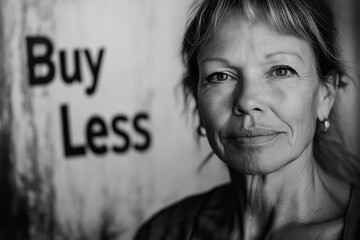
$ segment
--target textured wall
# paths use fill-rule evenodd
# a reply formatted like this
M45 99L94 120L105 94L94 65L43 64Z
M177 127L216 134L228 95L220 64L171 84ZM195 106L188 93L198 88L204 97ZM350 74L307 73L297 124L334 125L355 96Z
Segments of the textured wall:
M2 23L0 49L1 54L0 109L0 152L1 156L0 183L1 239L129 239L141 222L159 208L191 193L202 191L228 179L224 166L214 159L199 172L198 167L210 151L205 141L196 142L194 138L192 118L183 113L183 101L180 90L177 85L181 79L182 69L179 53L186 13L191 1L160 0L0 0ZM349 91L350 99L343 104L350 107L341 108L344 116L349 145L353 145L357 137L353 130L356 126L355 91ZM339 21L340 26L347 26L349 30L342 32L347 51L351 53L352 45L351 24ZM67 73L67 78L63 76L61 69ZM41 59L48 52L49 58ZM356 57L346 54L350 60ZM72 150L65 151L67 144ZM50 55L50 45L54 48ZM352 2L346 0L347 6Z
M183 106L180 91L176 90L182 71L179 55L180 37L183 30L188 2L162 0L154 1L113 0L99 1L13 1L2 1L4 45L5 52L3 64L5 77L2 83L2 137L11 134L10 143L2 148L2 155L10 158L2 161L11 165L6 167L10 177L6 178L8 189L18 193L15 209L23 208L12 213L14 218L25 219L21 226L28 226L29 232L24 229L23 234L33 239L47 239L51 236L61 239L128 239L141 221L163 205L189 193L201 190L226 179L221 168L209 165L198 174L196 170L208 152L206 145L200 151L193 137L191 119L182 114ZM65 145L70 145L71 151L65 152ZM94 75L98 76L97 83L94 89ZM11 128L7 117L11 111ZM48 59L40 59L48 53ZM11 154L7 154L8 148L12 149ZM79 64L75 63L77 53ZM67 73L64 78L61 69ZM4 192L8 196L16 195ZM70 135L65 134L67 128ZM17 225L16 220L11 224Z

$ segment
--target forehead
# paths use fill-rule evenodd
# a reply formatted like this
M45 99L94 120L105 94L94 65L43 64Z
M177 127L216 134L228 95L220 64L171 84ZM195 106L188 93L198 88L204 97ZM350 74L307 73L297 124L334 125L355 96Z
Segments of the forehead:
M292 53L299 56L313 65L315 62L313 50L311 46L306 41L295 36L278 32L275 28L261 20L251 21L240 14L233 11L226 15L222 22L215 32L213 36L204 46L201 50L198 59L200 63L203 58L219 57L219 55L232 56L237 54L239 58L245 58L244 61L249 60L249 57L266 58L273 53Z

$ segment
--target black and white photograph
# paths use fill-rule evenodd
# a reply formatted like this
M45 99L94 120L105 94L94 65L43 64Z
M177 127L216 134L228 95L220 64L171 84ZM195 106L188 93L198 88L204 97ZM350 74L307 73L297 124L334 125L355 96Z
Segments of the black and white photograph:
M351 0L0 0L0 240L360 240L360 15L360 0Z

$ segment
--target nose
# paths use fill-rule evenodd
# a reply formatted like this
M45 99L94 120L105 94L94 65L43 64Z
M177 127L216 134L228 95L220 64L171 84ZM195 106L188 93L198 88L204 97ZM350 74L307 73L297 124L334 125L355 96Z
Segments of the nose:
M257 83L256 81L251 81L247 81L239 82L234 92L233 114L238 115L255 115L262 112L266 109L265 98L265 93L263 90L264 86L261 86L261 83Z

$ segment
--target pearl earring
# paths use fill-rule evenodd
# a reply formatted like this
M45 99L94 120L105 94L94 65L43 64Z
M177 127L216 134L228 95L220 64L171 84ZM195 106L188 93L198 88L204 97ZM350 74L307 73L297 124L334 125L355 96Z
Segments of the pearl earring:
M321 123L320 128L320 132L324 132L324 133L328 131L331 125L329 120L327 119L324 120L319 122Z

